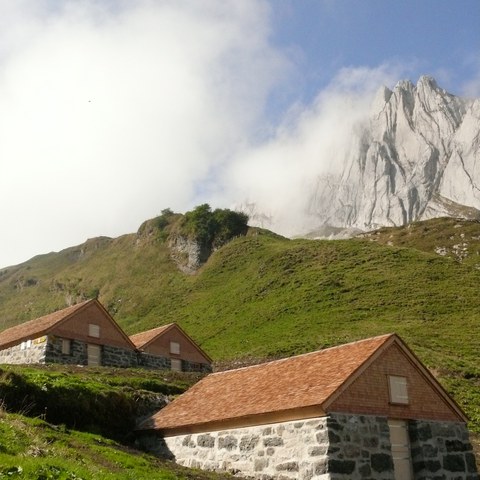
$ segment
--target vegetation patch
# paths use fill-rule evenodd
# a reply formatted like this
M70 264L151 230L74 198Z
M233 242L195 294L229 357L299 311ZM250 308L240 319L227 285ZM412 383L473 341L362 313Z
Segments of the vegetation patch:
M0 370L0 395L4 408L11 412L21 412L30 416L39 417L58 425L62 424L69 428L93 432L125 441L132 437L132 433L138 418L152 413L164 406L168 398L182 393L201 377L197 374L185 374L168 371L156 371L99 367L95 368L55 365L26 367L18 366L3 366Z
M41 420L28 418L17 414L10 414L0 411L0 479L57 480L95 480L99 479L126 480L226 480L229 476L186 469L109 440L101 436L77 431L53 425Z

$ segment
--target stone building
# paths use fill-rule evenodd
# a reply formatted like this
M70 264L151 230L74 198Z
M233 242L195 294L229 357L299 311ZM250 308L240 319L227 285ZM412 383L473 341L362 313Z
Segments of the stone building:
M183 371L195 371L212 372L212 359L191 339L181 327L173 323L130 336L130 338L137 349L141 352L145 362L153 365L157 358L169 358L172 370Z
M139 429L139 443L159 455L168 456L184 466L215 470L224 470L260 480L281 479L329 480L352 479L418 480L423 479L479 480L467 429L465 414L398 336L390 334L273 362L209 375L176 400L143 423Z
M140 367L170 369L180 369L168 353L160 348L149 350L138 349L135 344L124 332L98 300L92 299L66 308L25 323L10 328L0 332L0 363L11 364L58 363L95 366ZM162 328L167 332L166 338L179 345L185 345L184 352L195 351L195 343L178 327L172 324ZM191 371L211 371L211 360L204 353L205 363L185 360L179 367ZM132 338L151 338L149 331ZM201 352L198 346L196 351Z

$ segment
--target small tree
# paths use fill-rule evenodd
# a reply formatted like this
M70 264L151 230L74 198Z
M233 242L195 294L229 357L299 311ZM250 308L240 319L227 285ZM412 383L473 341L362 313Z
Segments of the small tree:
M194 210L185 213L184 227L187 234L194 237L204 245L210 245L215 234L216 226L210 206L207 204L203 204L194 208Z
M186 213L185 212L183 227L186 234L195 238L205 246L209 248L217 248L237 236L245 234L248 228L248 215L226 209L217 209L212 212L211 207L207 204L203 204Z
M157 219L157 226L161 229L165 228L170 222L171 217L174 215L174 212L169 208L161 210L161 214Z
M248 221L249 217L245 213L233 211L226 209L217 209L212 213L216 224L216 229L213 243L213 247L216 248L224 244L233 238L241 235L245 235L248 229Z

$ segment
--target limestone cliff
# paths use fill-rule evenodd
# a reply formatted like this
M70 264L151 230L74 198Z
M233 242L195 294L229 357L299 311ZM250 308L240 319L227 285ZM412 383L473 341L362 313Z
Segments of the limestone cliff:
M358 137L344 159L344 167L340 173L319 177L309 202L309 211L319 220L318 225L340 228L353 228L363 230L370 230L383 226L398 226L417 220L441 216L480 217L480 99L474 100L463 99L450 94L438 86L432 77L422 76L415 87L410 81L400 81L393 90L383 87L377 93L368 122L360 126Z

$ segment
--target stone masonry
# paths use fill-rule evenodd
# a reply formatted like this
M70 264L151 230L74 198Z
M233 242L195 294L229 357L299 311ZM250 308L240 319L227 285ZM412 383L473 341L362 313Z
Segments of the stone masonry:
M469 480L479 480L475 459L469 439L468 431L463 424L448 422L410 421L409 430L414 477L417 480L442 479Z
M161 438L155 432L142 436L139 441L142 446L156 454L172 459L184 466L208 470L223 471L258 480L395 480L388 421L386 417L348 414L331 414L326 417L219 431ZM476 470L475 461L465 425L459 423L411 421L409 427L414 475L414 480L479 480Z
M47 344L45 360L43 363L58 363L78 365L87 365L87 345L83 342L75 340L71 340L70 345L70 354L62 354L62 339L54 336L50 335Z
M21 344L15 345L0 351L0 364L24 364L45 363L46 347L46 341L38 342L33 341L31 346L23 348Z
M53 335L49 335L33 340L29 343L25 342L0 351L0 364L15 364L58 363L74 365L88 365L88 360L87 343L76 340L70 340L70 353L66 354L62 353L62 339ZM146 354L146 353L108 345L101 345L101 363L103 366L124 367L142 367L164 369L171 369L170 359L163 357ZM200 368L195 371L202 371Z
M154 355L144 352L138 352L138 365L144 367L148 368L169 369L171 368L171 362L169 358Z
M109 345L102 345L102 366L124 367L125 368L138 366L138 356L136 351L118 347L114 347Z
M387 419L383 417L346 415L332 415L325 417L206 433L176 436L163 439L156 437L142 438L141 442L148 449L158 454L172 458L182 465L190 467L211 470L223 470L259 480L286 480L295 479L304 480L381 479L390 480L394 479Z

